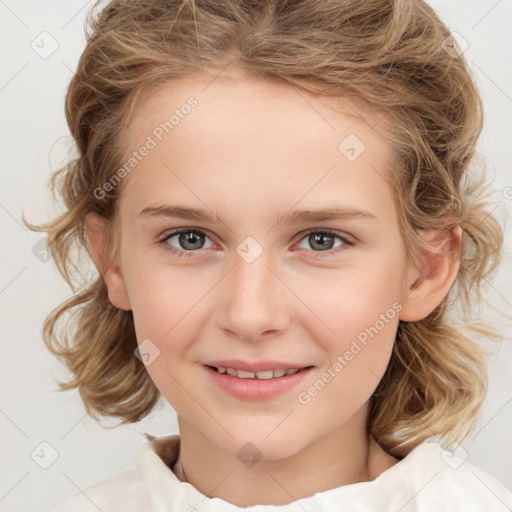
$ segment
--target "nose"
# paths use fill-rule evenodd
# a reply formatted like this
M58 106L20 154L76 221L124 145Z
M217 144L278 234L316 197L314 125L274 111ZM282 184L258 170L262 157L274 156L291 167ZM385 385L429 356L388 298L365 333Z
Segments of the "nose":
M248 341L257 341L263 338L277 336L286 329L289 324L290 318L288 306L292 294L286 286L284 277L278 275L277 271L272 268L272 263L264 252L254 261L249 263L236 254L234 260L234 266L228 276L222 293L225 294L218 310L218 319L220 326L228 336L235 337Z

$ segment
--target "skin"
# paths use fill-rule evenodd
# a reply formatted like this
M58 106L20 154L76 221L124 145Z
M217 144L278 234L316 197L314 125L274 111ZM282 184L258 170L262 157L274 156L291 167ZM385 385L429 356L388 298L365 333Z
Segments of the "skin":
M368 401L384 373L391 354L399 319L410 322L427 316L448 292L457 274L458 264L450 254L460 246L460 227L446 234L432 233L425 236L438 242L439 249L426 254L418 269L408 261L400 232L394 197L388 182L393 160L392 147L384 141L376 118L341 99L335 105L373 122L367 124L334 109L334 102L281 84L225 73L216 79L184 78L166 86L136 107L123 138L127 156L142 145L155 128L192 95L199 103L123 180L119 208L119 243L117 255L102 272L113 305L133 312L138 343L149 338L161 353L146 369L161 393L177 412L181 439L180 459L173 468L179 478L190 482L201 492L243 507L258 504L282 504L342 485L373 479L397 462L366 434ZM270 400L251 402L233 398L214 386L200 363L224 358L275 359L315 366L312 373L296 388ZM301 404L296 397L324 374L365 328L371 326L395 304L402 309L308 404ZM364 210L375 216L289 224L275 221L290 210L325 208L328 204ZM142 217L138 213L150 204L174 204L217 212L222 218L211 221ZM173 229L182 227L201 229L205 234L192 250L176 236L165 243L190 256L182 259L157 242ZM107 224L91 213L87 219L88 239L97 263L104 249ZM355 134L367 147L352 163L337 148L348 134ZM353 243L345 244L337 237L325 239L330 251L321 251L306 230L332 229ZM249 264L235 250L250 235L264 251ZM254 466L246 467L236 453L250 441L263 455Z

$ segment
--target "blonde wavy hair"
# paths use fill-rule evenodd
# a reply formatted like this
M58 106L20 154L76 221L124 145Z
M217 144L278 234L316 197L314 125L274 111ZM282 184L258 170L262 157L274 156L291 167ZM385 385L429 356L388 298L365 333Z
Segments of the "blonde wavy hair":
M94 194L124 162L119 132L136 105L151 91L188 75L215 76L231 64L252 76L267 80L278 80L317 95L345 98L381 114L386 136L394 148L397 164L393 183L407 255L417 262L425 245L420 232L463 227L459 274L449 294L433 312L421 321L399 323L393 354L386 372L369 403L368 431L387 452L399 456L435 434L448 442L462 440L474 429L476 415L486 392L485 352L482 347L446 319L451 308L458 303L468 316L475 301L482 299L481 287L498 263L503 235L498 221L490 214L485 173L472 173L476 144L483 125L483 106L463 55L458 55L455 40L432 8L421 0L113 0L100 9L97 1L87 18L87 43L67 91L65 106L66 117L78 155L53 173L48 183L54 196L58 193L65 203L65 212L46 224L35 225L23 220L30 229L47 232L48 244L58 269L75 294L51 312L43 324L43 340L50 351L62 360L73 376L68 382L58 382L61 391L77 387L90 417L108 416L122 419L120 424L137 422L150 413L161 397L144 366L134 354L137 344L132 313L112 306L101 273L76 292L71 275L81 272L72 248L92 259L84 224L87 213L95 212L115 226L117 201L122 187L115 187L100 199ZM114 229L110 231L108 259L115 252ZM480 331L493 334L483 326Z

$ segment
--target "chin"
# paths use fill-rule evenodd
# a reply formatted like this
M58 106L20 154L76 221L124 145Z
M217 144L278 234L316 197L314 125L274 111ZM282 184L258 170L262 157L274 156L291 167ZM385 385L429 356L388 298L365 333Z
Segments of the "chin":
M293 456L302 450L309 444L302 433L298 432L294 434L285 429L278 433L279 427L269 435L272 429L267 428L265 430L245 429L241 429L237 432L233 430L229 430L234 437L227 439L224 435L223 442L217 447L232 456L236 457L242 461L247 460L250 465L251 460L266 461L272 461L285 459Z

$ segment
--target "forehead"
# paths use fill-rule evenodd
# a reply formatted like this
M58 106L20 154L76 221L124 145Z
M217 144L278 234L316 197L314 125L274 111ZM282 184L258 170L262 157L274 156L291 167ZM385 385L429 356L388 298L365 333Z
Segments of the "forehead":
M151 140L151 150L137 163L126 180L122 196L127 196L135 209L157 196L163 201L170 190L197 202L202 197L227 199L235 190L239 207L244 201L247 206L264 207L265 201L255 199L260 196L271 197L278 203L290 204L306 196L310 198L342 197L349 202L357 202L364 188L370 194L380 194L380 201L384 201L383 188L390 198L389 175L393 153L390 144L386 141L382 116L346 99L317 96L285 83L225 74L215 77L190 77L172 81L146 95L136 106L121 139L126 158Z
M130 128L123 133L124 149L134 146L140 136L152 131L160 123L170 119L175 111L181 121L188 116L193 119L186 124L201 124L207 128L206 120L212 121L218 130L225 131L239 127L247 129L249 116L253 127L252 135L262 126L268 133L273 126L277 131L282 126L286 127L290 136L315 131L320 135L335 132L350 125L361 134L368 132L367 140L386 136L386 116L371 109L361 101L340 97L330 97L317 95L277 79L260 79L232 71L215 76L192 75L167 82L142 92L125 125ZM198 105L191 109L186 105L193 100ZM180 122L175 116L173 130ZM293 122L298 120L302 121L298 127Z

